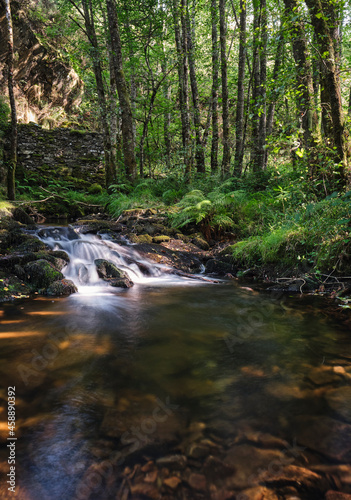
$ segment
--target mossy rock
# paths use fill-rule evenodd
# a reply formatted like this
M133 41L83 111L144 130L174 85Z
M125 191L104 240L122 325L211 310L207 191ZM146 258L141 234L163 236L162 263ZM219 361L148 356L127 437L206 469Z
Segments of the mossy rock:
M198 237L196 237L192 239L192 243L198 247L203 250L208 251L210 247L206 240L202 238L197 236Z
M93 183L88 189L88 193L91 194L101 194L103 192L103 188L100 184L96 183Z
M43 242L34 236L24 234L24 241L17 247L17 251L20 252L38 252L43 251L47 249L47 245Z
M146 234L139 235L133 234L129 237L130 242L138 244L147 243L152 243L153 239L150 235Z
M13 300L11 299L19 298L28 297L31 291L30 287L20 279L15 276L7 274L9 273L0 272L0 301Z
M34 221L33 220L22 208L18 207L17 207L12 210L12 215L14 220L26 225L34 225Z
M55 268L53 264L44 259L40 259L35 261L27 263L24 267L24 270L26 274L25 278L27 282L31 284L33 288L38 289L48 288L53 282L58 281L64 279L63 274Z
M67 296L78 291L77 288L71 280L65 279L61 279L63 280L55 281L48 287L46 291L46 295L53 296Z
M152 238L153 242L159 244L163 242L168 242L170 239L170 237L166 235L161 235L159 236L155 236Z
M115 278L122 279L129 278L128 274L124 271L120 269L112 263L110 261L102 259L96 259L94 262L99 276L100 278L105 279Z

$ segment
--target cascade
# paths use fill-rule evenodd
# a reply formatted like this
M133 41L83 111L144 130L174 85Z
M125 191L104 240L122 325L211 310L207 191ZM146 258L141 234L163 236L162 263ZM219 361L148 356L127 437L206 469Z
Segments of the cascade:
M151 262L141 256L133 249L133 245L121 245L109 239L104 235L104 239L92 234L87 234L83 235L78 233L72 227L46 227L40 229L35 235L53 250L63 250L68 254L70 261L62 271L65 277L73 281L80 292L82 287L93 286L100 286L109 287L108 283L99 277L96 266L96 260L101 259L108 261L127 274L134 283L142 283L149 282L156 279L159 281L169 280L172 269L166 266ZM176 280L179 281L178 277L172 276L172 281Z

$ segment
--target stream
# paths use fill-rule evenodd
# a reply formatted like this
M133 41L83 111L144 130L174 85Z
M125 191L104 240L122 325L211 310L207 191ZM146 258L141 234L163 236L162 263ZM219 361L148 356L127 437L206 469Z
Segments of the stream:
M145 261L129 247L88 235L80 237L66 229L43 230L40 237L53 248L64 249L72 260L62 273L77 284L79 292L66 298L37 298L0 304L1 378L2 422L0 432L2 443L8 443L7 413L7 387L16 387L15 493L7 491L9 446L3 446L0 454L1 478L0 498L55 500L205 499L218 500L332 499L328 491L351 493L351 357L349 328L329 315L321 298L259 293L240 285L235 280L212 283L173 276L167 268ZM108 259L128 272L135 285L130 289L113 288L97 276L94 259Z

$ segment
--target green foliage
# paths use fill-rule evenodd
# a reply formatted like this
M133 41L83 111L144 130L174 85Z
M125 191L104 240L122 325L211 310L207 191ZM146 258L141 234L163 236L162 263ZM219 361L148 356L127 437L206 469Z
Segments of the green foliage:
M7 102L3 96L0 96L0 138L3 136L7 128L8 128L10 115L11 110Z
M103 191L103 189L101 185L97 183L93 183L88 189L88 193L91 194L101 194Z

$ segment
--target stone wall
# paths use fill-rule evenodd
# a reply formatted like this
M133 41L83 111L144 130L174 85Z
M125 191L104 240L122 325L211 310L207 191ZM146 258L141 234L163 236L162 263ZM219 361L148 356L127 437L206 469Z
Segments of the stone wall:
M17 179L35 180L39 183L42 178L44 184L51 180L65 180L70 182L76 187L88 187L95 182L104 185L103 152L103 142L102 135L98 133L72 130L62 128L49 130L44 129L35 124L21 124L18 128L18 152ZM5 155L9 147L9 141L5 146Z

